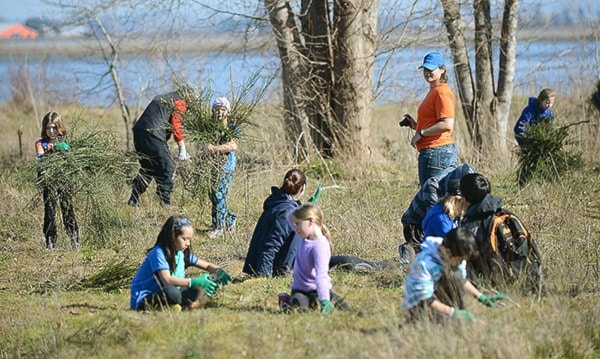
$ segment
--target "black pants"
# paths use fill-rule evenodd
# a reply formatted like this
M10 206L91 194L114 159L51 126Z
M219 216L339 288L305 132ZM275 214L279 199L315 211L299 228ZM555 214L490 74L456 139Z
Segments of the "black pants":
M197 287L182 287L171 285L166 285L160 290L147 295L142 301L142 303L139 309L141 310L152 309L161 309L169 305L178 304L182 306L187 306L198 299L203 291Z
M43 189L44 213L43 233L46 239L46 245L50 247L54 247L57 235L56 216L56 208L57 202L59 203L66 232L70 237L72 241L72 244L79 244L79 230L73 207L72 196L68 189L64 190L59 190L45 186Z
M372 261L364 260L360 258L354 256L342 255L332 255L330 259L329 268L337 267L346 270L350 271L357 270L382 270L386 268L389 262L377 261Z
M424 232L420 224L414 224L410 223L406 224L403 223L403 235L406 242L411 245L416 253L420 253L420 246L423 241Z
M319 309L319 303L317 293L316 291L307 292L295 290L292 290L292 294L290 298L290 305L293 307L298 307L303 310L312 309ZM348 303L341 297L334 292L330 290L330 295L331 301L336 309L343 310L349 310L351 309Z
M154 136L147 131L134 131L134 141L135 149L139 156L140 170L134 181L130 200L131 204L137 205L139 201L139 197L145 192L153 179L157 181L157 194L160 198L161 204L171 205L170 197L173 190L173 186L174 164L166 142Z

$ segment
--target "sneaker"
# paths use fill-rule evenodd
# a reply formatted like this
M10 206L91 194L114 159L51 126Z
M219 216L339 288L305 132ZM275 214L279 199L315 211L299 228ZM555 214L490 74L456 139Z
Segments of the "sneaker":
M361 262L363 263L358 263L354 265L354 269L356 272L363 273L373 271L374 269L373 265L369 264L371 263Z
M46 238L46 249L49 250L53 250L56 246L56 237L54 236L50 236Z
M235 230L236 225L237 215L231 212L229 212L227 216L227 229L231 231Z
M189 311L196 309L201 306L199 301L194 301L190 303L184 308Z
M290 297L288 293L284 292L278 294L278 301L279 307L281 311L285 312L290 311L291 307L289 303L290 301Z
M208 237L211 238L215 238L222 237L223 235L223 231L220 229L215 229L217 230L212 230L212 231L208 233Z
M181 312L182 310L182 308L180 304L171 304L173 305L169 305L169 311L176 312Z
M137 197L132 194L127 202L128 206L133 207L139 207L139 202Z

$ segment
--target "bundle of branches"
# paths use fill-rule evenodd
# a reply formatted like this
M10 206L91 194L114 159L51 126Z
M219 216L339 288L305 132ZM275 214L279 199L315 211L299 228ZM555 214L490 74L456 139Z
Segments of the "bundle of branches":
M86 207L85 216L80 218L95 230L93 233L100 235L107 233L109 226L120 222L119 215L115 211L114 200L113 196L117 183L123 183L136 163L136 159L125 156L118 146L117 142L111 132L94 129L79 132L77 121L72 127L71 135L66 140L71 150L66 151L56 151L46 154L42 158L27 165L21 174L27 178L35 181L40 190L46 189L48 194L59 199L64 194L79 197L79 201Z
M243 133L244 128L254 125L252 121L252 114L264 96L267 88L273 78L259 85L260 70L251 76L247 81L238 87L232 86L232 96L228 99L231 104L231 110L228 116L228 126L224 126L221 122L213 117L211 105L214 98L218 97L211 88L198 89L196 86L188 84L179 85L179 88L187 88L192 90L184 91L184 97L189 108L183 115L183 125L186 138L186 142L196 145L196 153L191 163L180 163L177 172L183 177L183 189L194 198L205 197L212 186L216 184L216 178L221 169L226 158L224 155L203 155L201 149L205 144L220 145L237 138L236 133Z
M68 141L70 151L56 151L45 155L39 160L30 164L27 168L28 172L38 174L36 183L44 187L54 189L58 192L68 189L73 195L84 191L92 194L99 189L96 185L100 180L121 181L126 176L126 172L135 162L133 158L126 158L120 150L113 136L109 133L96 130L78 133L76 127Z
M534 179L547 180L555 180L559 178L561 174L570 169L581 166L582 162L581 155L568 152L564 147L568 142L568 128L574 124L558 127L553 126L552 121L543 121L529 127L525 141L517 153L519 162L519 167L517 177L518 183L522 186Z
M113 260L106 264L101 270L76 284L75 288L80 289L101 289L108 292L127 288L131 285L131 281L134 276L137 269L137 265L135 265L123 258L117 260Z

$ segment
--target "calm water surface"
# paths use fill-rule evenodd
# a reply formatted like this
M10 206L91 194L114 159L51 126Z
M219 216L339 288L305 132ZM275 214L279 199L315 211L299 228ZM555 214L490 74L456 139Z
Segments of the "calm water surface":
M155 93L172 90L173 72L217 95L232 96L232 92L237 93L258 73L257 86L266 86L269 78L275 76L275 80L269 83L267 96L278 96L280 92L278 69L280 63L276 51L231 54L218 52L184 54L166 64L163 57L144 55L124 55L118 69L129 104L143 107ZM56 55L40 57L21 56L0 56L0 102L5 102L11 98L13 92L12 85L15 74L21 72L31 79L34 94L45 99L53 98L57 101L74 102L95 106L109 106L115 103L115 96L107 66L99 57L70 58ZM560 93L569 93L578 89L592 88L598 76L597 54L600 50L595 41L560 41L523 42L518 43L515 85L515 95L536 95L542 87L552 87ZM385 58L377 58L375 72L377 104L394 103L422 98L427 89L421 73L417 69L425 52L441 49L416 47L404 49L395 53L384 69ZM451 73L451 87L456 88L454 77ZM497 68L498 58L496 54L494 61ZM444 55L449 62L449 53Z

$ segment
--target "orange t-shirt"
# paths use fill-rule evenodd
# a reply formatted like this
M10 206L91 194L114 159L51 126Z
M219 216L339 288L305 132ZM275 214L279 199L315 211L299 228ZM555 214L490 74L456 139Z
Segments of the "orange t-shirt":
M417 119L416 130L425 129L433 125L443 118L454 118L455 100L453 93L447 83L442 83L437 86L430 89L428 93L418 109L418 115ZM424 148L430 148L437 147L453 143L452 135L453 131L445 131L439 134L431 136L423 136L416 144L417 150L419 151Z

